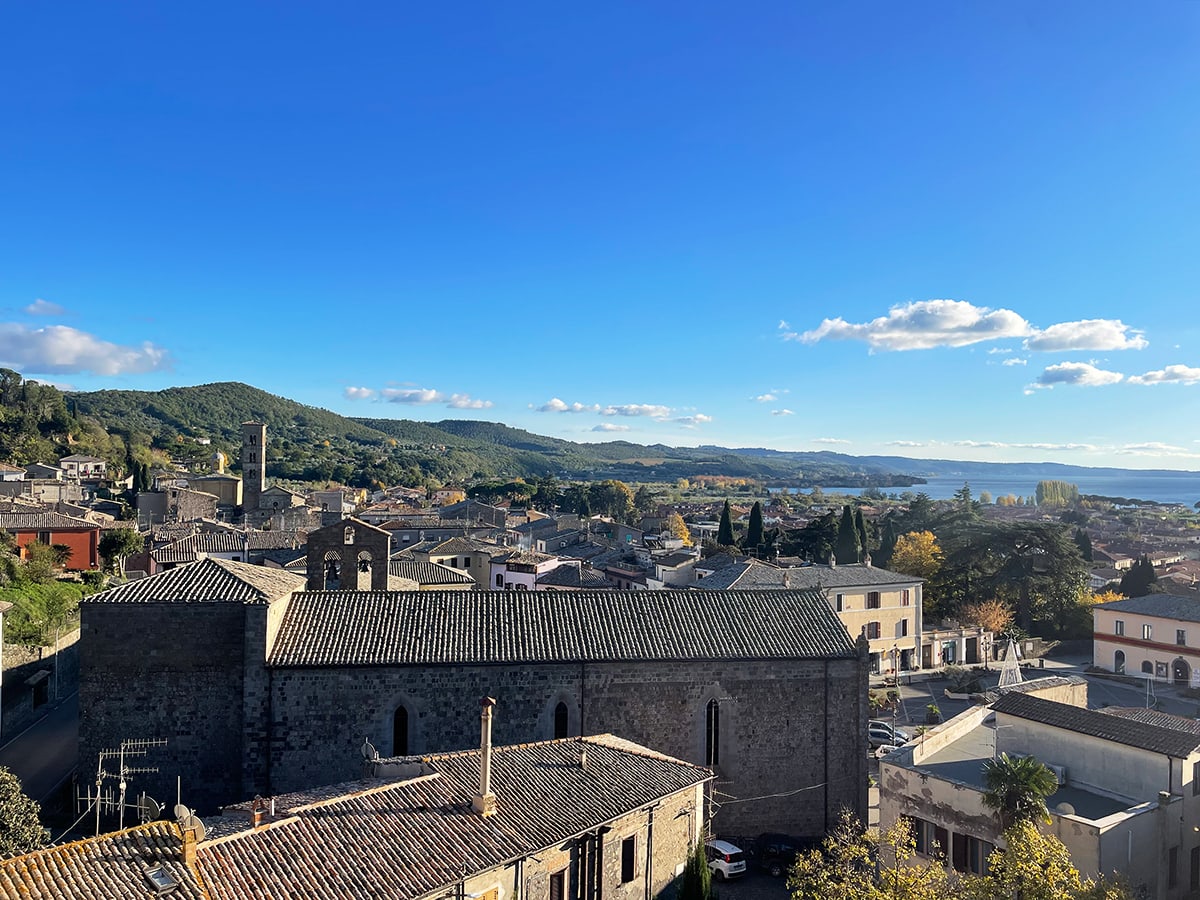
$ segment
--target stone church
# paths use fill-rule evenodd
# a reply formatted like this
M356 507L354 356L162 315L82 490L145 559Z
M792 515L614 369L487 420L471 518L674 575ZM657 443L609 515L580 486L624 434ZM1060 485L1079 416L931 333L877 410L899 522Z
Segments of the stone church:
M387 533L351 518L309 534L309 576L209 558L87 598L82 608L80 774L87 779L100 751L128 739L165 737L169 743L143 760L161 772L138 776L135 787L167 801L181 776L183 800L205 812L220 804L359 777L365 737L386 757L470 748L478 742L477 726L460 711L479 695L497 698L495 733L500 744L609 732L714 770L715 828L727 833L821 835L843 807L867 814L867 659L818 590L737 591L403 592L384 590L390 547ZM336 570L338 590L326 590Z

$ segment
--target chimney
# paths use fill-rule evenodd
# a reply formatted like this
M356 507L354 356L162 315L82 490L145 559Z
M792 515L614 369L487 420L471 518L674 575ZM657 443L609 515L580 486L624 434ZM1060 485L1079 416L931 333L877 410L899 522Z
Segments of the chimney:
M185 865L191 867L195 865L196 861L196 853L197 841L195 828L182 828L182 835L183 843L182 847L183 853L183 861Z
M479 792L472 800L472 809L483 817L488 817L496 812L496 798L490 787L492 755L492 710L496 703L495 699L485 696L481 701L481 742L480 785Z

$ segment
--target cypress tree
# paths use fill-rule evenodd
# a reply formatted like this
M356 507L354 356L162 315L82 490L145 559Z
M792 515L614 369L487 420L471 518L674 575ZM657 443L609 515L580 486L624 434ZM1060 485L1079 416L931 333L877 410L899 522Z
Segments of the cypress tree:
M750 511L748 527L744 545L748 550L758 549L763 540L763 519L761 503L756 500Z
M720 519L717 539L717 543L722 546L732 546L734 542L730 503L726 498Z
M837 563L842 565L860 562L860 554L861 546L858 534L849 505L844 505L841 520L839 524L835 556Z
M1081 555L1085 561L1090 562L1094 561L1094 554L1092 545L1087 531L1082 528L1077 528L1074 535L1074 539L1076 544L1079 548Z
M865 557L869 550L869 544L868 535L861 507L855 509L855 526L859 538L860 548L860 559Z

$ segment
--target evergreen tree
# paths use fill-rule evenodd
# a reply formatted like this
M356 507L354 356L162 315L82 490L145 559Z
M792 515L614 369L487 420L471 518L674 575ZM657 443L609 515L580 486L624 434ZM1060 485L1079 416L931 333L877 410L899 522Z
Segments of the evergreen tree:
M869 551L869 541L868 534L861 507L855 509L855 525L859 540L861 551L860 558L864 558Z
M860 561L861 546L859 537L849 505L844 505L841 520L839 524L835 555L837 563L843 565L856 563Z
M711 884L711 872L708 866L705 845L698 840L690 853L681 876L675 900L710 900L713 896Z
M882 521L882 526L880 530L880 543L874 555L875 565L881 568L890 568L898 537L894 516L888 515Z
M748 528L744 544L745 549L752 551L758 548L763 540L763 519L761 503L756 500L750 511Z
M723 508L720 519L717 540L718 545L725 546L731 546L735 544L733 533L731 508L728 499L726 499Z
M1119 591L1128 598L1145 596L1156 591L1157 574L1147 557L1143 556L1137 560L1131 568L1124 573L1119 584Z
M1094 561L1094 553L1090 537L1086 530L1082 528L1077 528L1074 534L1074 539L1076 544L1079 548L1081 556L1086 562L1090 562Z
M39 805L23 793L19 779L5 767L0 767L0 858L16 856L42 848L50 835L41 825L39 819Z

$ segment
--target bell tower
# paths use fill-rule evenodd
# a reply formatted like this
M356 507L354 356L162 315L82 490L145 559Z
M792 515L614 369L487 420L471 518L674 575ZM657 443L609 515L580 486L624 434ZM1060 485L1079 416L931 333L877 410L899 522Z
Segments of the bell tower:
M254 422L242 423L242 438L241 461L243 489L242 493L244 510L253 511L259 509L261 492L265 487L265 478L266 424Z

